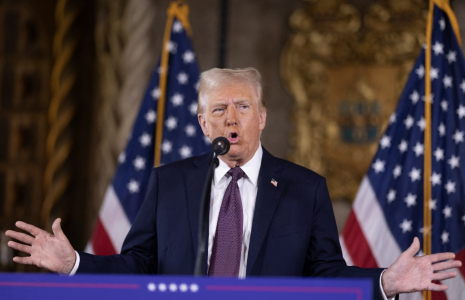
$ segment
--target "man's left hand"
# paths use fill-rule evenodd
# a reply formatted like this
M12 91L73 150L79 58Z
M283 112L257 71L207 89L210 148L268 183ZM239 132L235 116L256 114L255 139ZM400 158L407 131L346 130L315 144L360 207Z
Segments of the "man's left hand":
M449 270L451 269L461 267L461 261L453 260L455 257L455 253L440 253L415 257L420 248L420 244L419 240L416 236L411 246L397 258L397 260L383 273L381 281L384 292L388 298L400 293L408 293L427 290L436 291L443 291L447 289L447 285L434 283L431 281L439 281L451 278L457 276L457 272Z

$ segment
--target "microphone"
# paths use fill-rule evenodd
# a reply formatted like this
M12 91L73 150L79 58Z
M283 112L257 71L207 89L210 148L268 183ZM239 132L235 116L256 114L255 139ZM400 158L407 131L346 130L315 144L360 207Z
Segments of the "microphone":
M227 153L229 151L230 147L230 143L227 138L220 136L213 140L212 145L212 150L218 155L223 155Z

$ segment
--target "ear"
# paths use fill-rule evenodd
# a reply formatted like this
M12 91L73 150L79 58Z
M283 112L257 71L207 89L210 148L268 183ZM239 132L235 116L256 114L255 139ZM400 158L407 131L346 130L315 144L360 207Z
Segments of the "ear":
M267 117L266 109L260 109L259 112L259 130L262 131L264 130L266 123L266 115Z
M205 118L202 114L198 114L198 120L202 130L205 136L209 137L208 128L207 123Z

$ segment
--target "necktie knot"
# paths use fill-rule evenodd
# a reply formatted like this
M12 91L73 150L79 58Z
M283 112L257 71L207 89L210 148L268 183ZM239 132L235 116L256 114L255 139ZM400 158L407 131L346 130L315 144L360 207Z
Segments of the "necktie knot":
M232 180L236 182L242 178L245 174L243 170L239 167L233 167L235 168L231 168L227 173L231 176L232 176Z

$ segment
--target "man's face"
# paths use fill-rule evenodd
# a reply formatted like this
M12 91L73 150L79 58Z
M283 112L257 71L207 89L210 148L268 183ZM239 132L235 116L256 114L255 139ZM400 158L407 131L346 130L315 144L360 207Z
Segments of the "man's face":
M225 84L217 90L208 94L208 101L204 112L198 115L199 122L205 135L210 138L211 141L220 136L226 137L231 144L230 151L221 158L231 167L244 164L252 158L259 145L260 133L265 127L266 119L266 113L265 109L259 109L257 103L254 99L254 90L249 84L233 83Z

